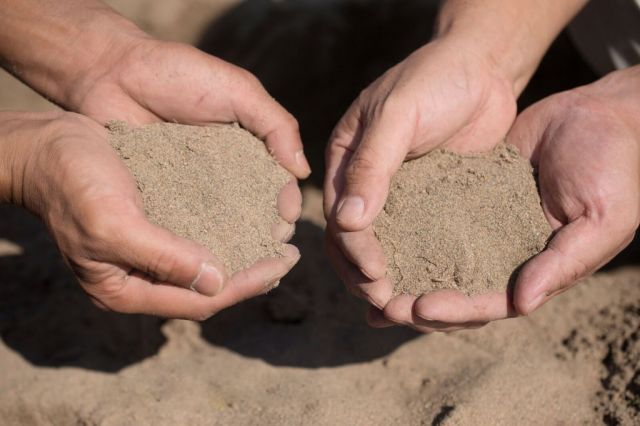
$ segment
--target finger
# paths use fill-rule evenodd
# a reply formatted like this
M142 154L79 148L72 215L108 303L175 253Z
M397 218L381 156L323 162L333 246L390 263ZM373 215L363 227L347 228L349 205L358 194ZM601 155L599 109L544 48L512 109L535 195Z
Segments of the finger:
M272 238L277 241L286 242L290 241L293 236L295 232L295 224L291 224L283 220L271 226L271 232Z
M98 286L92 283L81 283L97 305L103 308L117 312L153 315L168 318L176 318L198 320L207 319L211 314L211 304L212 298L187 289L181 288L168 284L159 284L143 274L138 273L121 277L116 283L104 282Z
M391 283L385 278L378 280L372 280L363 275L358 269L347 260L334 242L327 235L326 243L327 254L338 274L350 292L357 297L363 298L381 310L391 298L393 290Z
M245 128L264 141L269 151L277 161L299 179L303 179L309 176L311 172L309 164L304 154L297 120L269 95L260 82L253 75L244 70L231 92L233 108L238 120Z
M130 231L123 235L118 243L118 256L121 264L127 265L158 281L193 290L203 295L212 296L221 292L227 278L227 273L223 264L208 250L195 242L179 237L164 229L150 223L142 217L133 226L129 227Z
M225 302L230 302L237 303L250 297L267 292L275 287L279 282L296 264L300 258L300 252L295 246L287 244L284 249L283 256L279 258L268 258L260 260L247 269L236 272L231 277L227 286L219 296ZM231 289L225 294L227 287Z
M472 321L461 323L450 323L432 320L425 320L419 317L415 313L415 304L418 299L418 297L412 295L404 294L395 297L388 303L383 312L387 320L406 326L423 333L428 333L437 331L442 332L449 332L464 329L469 329L478 328L486 324L486 322L476 321Z
M302 208L302 195L296 179L293 179L282 188L277 197L277 208L280 216L287 222L292 224L297 221L300 216Z
M335 223L335 216L337 209L337 199L344 189L345 179L344 173L346 168L350 161L354 151L354 147L358 146L361 136L361 127L359 117L359 109L356 101L349 109L342 118L332 133L330 140L325 152L325 157L326 169L323 187L323 208L326 220Z
M372 280L378 280L386 277L386 263L383 250L371 227L369 227L361 231L351 232L346 232L338 231L334 233L333 237L339 248L346 258L366 276ZM332 229L336 226L331 224L328 229Z
M421 333L429 333L435 330L416 324L413 318L412 310L417 296L402 294L394 297L388 302L383 311L383 315L387 320L399 325L407 326Z
M582 216L576 220L561 228L552 239L545 250L526 263L518 275L514 291L514 304L516 309L520 314L527 315L539 307L555 295L569 288L579 279L593 272L606 263L631 241L634 233L627 233L619 223L606 219Z
M138 313L170 318L180 318L194 320L204 320L220 311L244 300L265 293L294 266L300 257L296 247L287 246L284 257L277 259L265 259L257 262L246 270L238 272L231 277L223 290L214 297L205 296L190 290L181 288L165 283L158 283L143 274L133 274L118 278L112 283L107 282L100 286L83 283L83 287L87 290L98 305L121 313Z
M400 167L407 154L407 148L412 136L410 122L403 111L388 108L363 130L362 138L357 146L343 147L354 151L344 171L344 186L337 203L336 222L339 227L347 231L353 231L362 230L371 225L383 207L388 194L391 178Z
M515 316L515 313L510 303L508 293L491 293L469 296L455 290L439 290L422 295L415 301L414 312L417 317L426 322L435 322L452 325L460 325L472 323L483 323Z
M392 321L391 321L384 317L384 312L374 306L370 306L367 311L366 318L367 323L372 327L377 328L386 328L398 325Z
M382 249L370 227L360 232L343 232L335 222L336 203L337 195L343 190L345 177L344 172L352 154L350 147L358 144L361 136L360 132L358 114L359 107L357 100L347 112L332 134L332 139L326 153L327 170L324 185L324 212L328 222L327 229L330 234L348 260L361 270L363 274L373 280L382 279L386 273L386 265Z

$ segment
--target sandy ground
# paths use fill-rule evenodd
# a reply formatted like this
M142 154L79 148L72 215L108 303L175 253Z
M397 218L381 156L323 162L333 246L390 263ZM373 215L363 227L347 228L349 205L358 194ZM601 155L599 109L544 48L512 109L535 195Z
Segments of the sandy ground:
M382 425L393 424L615 424L615 419L633 425L640 396L638 373L638 312L640 308L640 267L628 265L638 261L637 251L629 251L616 262L627 267L598 275L561 296L530 317L494 323L482 329L448 334L419 335L405 329L371 330L362 319L365 307L346 293L322 253L321 192L309 184L304 191L304 210L295 241L302 250L302 260L276 291L226 311L202 324L105 313L94 308L76 285L39 222L15 207L0 205L0 424L156 425L161 424L327 424ZM157 36L196 43L209 21L232 5L233 1L121 1L110 2ZM0 74L0 109L42 110L53 107L5 74ZM311 120L312 110L300 110L303 134L311 140L323 138L327 127ZM269 70L256 60L255 71L268 83ZM254 11L269 7L270 2L251 1L245 6ZM526 99L535 99L536 94L530 91Z

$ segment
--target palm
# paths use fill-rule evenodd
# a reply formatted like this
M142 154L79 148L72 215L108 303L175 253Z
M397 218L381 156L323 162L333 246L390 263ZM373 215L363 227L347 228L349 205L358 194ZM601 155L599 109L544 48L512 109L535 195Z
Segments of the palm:
M572 109L571 119L567 120L565 114L549 115L547 120L540 121L541 114L524 114L518 121L518 129L545 126L539 130L543 136L536 145L526 144L527 139L514 137L513 140L538 169L542 207L556 234L536 263L523 269L514 297L516 308L522 313L528 313L536 304L533 300L544 286L544 300L566 289L579 278L594 271L608 261L629 243L637 226L640 195L638 185L639 153L638 146L616 115L591 100L580 99L580 104ZM548 278L556 275L557 279L551 285ZM546 108L543 103L538 109Z
M417 51L400 64L390 70L363 92L346 113L334 131L327 152L328 163L325 184L325 212L329 227L328 248L333 262L350 290L380 308L386 305L392 294L391 284L385 279L385 260L379 243L373 234L371 224L385 203L391 178L405 160L418 157L440 146L457 151L483 151L491 148L504 138L515 117L516 108L514 92L490 65L471 55L466 55L447 45L434 42ZM344 210L338 211L345 199L355 196L363 200L364 212L354 219L345 219Z
M518 147L522 155L529 158L538 171L541 200L545 215L555 232L546 249L524 265L519 273L512 295L495 293L468 297L456 291L439 291L418 297L406 295L393 298L382 311L372 310L370 318L371 325L382 326L390 325L389 318L394 322L408 325L422 331L449 330L474 327L490 321L531 312L557 294L570 288L577 279L594 271L610 259L631 241L640 219L640 148L628 120L605 103L594 97L586 97L578 92L568 92L544 100L525 111L519 116L509 134L508 141Z
M288 272L300 255L293 246L285 246L284 257L259 260L250 267L227 278L222 264L208 249L192 241L181 238L147 221L134 180L106 139L106 130L91 119L71 113L52 113L38 132L49 136L41 139L25 137L27 141L36 139L38 145L25 173L25 206L33 210L45 220L62 254L75 273L81 285L99 306L122 312L133 312L194 319L203 319L242 300L263 293L268 285ZM284 187L277 201L279 212L286 222L295 222L301 209L298 186L293 182ZM281 240L292 234L286 229Z

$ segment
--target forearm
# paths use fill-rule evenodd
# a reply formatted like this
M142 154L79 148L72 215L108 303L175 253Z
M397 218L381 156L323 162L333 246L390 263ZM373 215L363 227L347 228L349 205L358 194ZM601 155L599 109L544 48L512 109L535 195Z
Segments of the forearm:
M527 84L552 41L579 11L584 7L588 0L445 0L437 22L436 38L456 38L474 54L483 55L495 64L513 84L514 91L518 96Z
M117 56L134 38L146 36L137 27L98 0L0 0L0 62L7 70L40 93L60 105L67 106L73 102L71 88L80 85L91 85L90 75L101 73L100 69L108 66L105 62L109 57Z

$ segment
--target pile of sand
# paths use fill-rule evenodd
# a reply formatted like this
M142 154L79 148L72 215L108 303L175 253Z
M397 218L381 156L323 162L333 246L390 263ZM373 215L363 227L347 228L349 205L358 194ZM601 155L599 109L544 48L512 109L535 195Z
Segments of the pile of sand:
M110 141L136 179L144 204L145 212L150 221L186 238L199 242L210 249L225 265L231 273L246 268L261 258L281 256L283 244L271 237L271 227L280 221L276 205L278 193L290 178L288 173L272 159L262 142L246 131L235 125L221 125L203 127L164 123L132 128L121 122L109 123Z
M386 205L373 227L382 245L387 261L388 274L395 286L395 293L420 294L439 289L456 289L468 294L505 290L512 275L526 260L543 250L552 231L543 214L532 169L528 161L520 156L514 147L501 144L490 153L475 155L462 155L439 150L404 164L393 180Z

